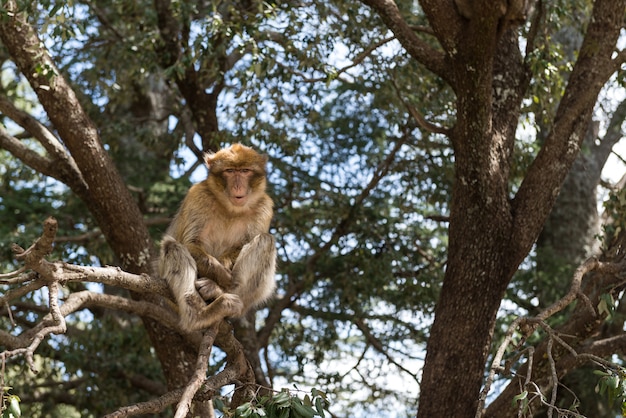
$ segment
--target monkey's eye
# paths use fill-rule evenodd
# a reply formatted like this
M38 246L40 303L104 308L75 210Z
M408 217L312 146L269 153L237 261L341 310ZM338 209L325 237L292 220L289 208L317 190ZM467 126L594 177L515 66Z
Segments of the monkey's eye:
M235 169L227 169L223 171L230 174L237 172L236 171Z
M252 171L251 169L244 168L239 170L240 172L246 174L244 173L248 173Z

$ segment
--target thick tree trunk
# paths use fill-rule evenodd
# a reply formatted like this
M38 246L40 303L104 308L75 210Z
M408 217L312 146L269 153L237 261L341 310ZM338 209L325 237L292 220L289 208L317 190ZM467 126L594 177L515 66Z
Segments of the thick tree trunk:
M507 96L514 96L509 105L521 99L522 78L507 92L498 89L501 78L517 70L514 65L508 68L500 63L515 62L502 57L512 54L514 49L505 43L495 44L497 28L503 23L493 19L498 10L488 10L493 4L481 3L482 18L463 23L450 65L454 74L452 78L457 98L457 123L451 137L455 153L455 183L451 205L448 265L429 340L422 380L418 417L474 417L497 311L506 288L519 264L528 253L539 233L556 198L556 194L579 150L588 119L600 88L614 68L611 63L611 54L619 33L625 2L602 0L597 2L584 44L557 113L551 132L537 158L530 168L514 200L509 202L509 167L514 137L511 115L507 115ZM422 3L427 15L441 13L442 6L431 1Z
M78 171L73 174L84 179L87 188L73 189L85 203L95 218L112 250L121 262L124 269L134 273L150 273L152 246L141 212L101 143L97 129L84 111L71 87L60 73L25 17L18 9L14 1L8 1L3 5L8 12L0 22L0 38L22 73L28 80L76 164ZM171 388L184 386L191 374L197 353L189 349L189 344L176 333L151 320L144 320L145 324ZM41 73L41 68L48 69L48 77ZM156 298L153 303L163 303Z

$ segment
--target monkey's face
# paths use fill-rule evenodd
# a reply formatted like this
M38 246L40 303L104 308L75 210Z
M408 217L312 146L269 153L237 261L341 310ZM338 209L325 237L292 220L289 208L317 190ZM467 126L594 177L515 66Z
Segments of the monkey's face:
M214 154L205 154L205 161L209 169L209 181L222 189L229 203L238 208L242 208L252 204L263 196L265 192L265 168L267 157L258 153L252 149L239 144L234 144L233 146L223 149Z
M222 174L225 184L225 191L229 199L232 204L239 207L244 206L248 203L249 198L253 191L252 180L255 175L254 171L249 168L230 168L223 171Z

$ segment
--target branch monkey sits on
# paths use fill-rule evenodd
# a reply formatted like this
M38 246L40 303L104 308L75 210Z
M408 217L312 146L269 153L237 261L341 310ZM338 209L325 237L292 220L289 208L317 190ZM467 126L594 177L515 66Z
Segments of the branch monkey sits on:
M239 317L268 300L274 294L276 250L274 237L268 233L273 213L273 202L266 192L266 170L267 156L259 154L251 148L240 144L236 144L212 154L205 154L205 161L210 173L205 180L191 187L182 203L178 212L167 230L162 242L158 266L159 275L166 280L178 304L181 327L187 331L204 329L228 317Z

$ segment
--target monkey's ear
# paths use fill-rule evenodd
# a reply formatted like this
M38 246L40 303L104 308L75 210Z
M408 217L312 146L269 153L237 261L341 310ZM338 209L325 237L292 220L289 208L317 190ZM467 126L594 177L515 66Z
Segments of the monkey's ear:
M215 157L215 153L210 152L206 152L205 154L204 152L204 162L208 169L210 169L212 164Z

